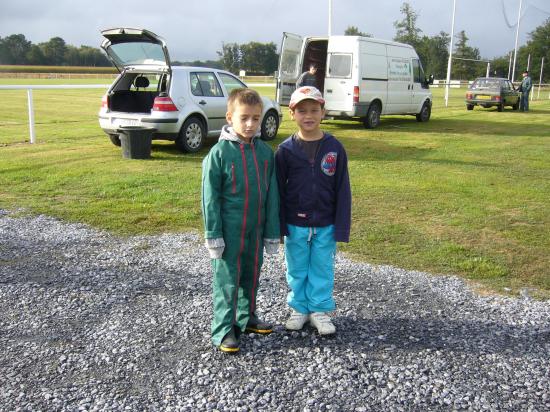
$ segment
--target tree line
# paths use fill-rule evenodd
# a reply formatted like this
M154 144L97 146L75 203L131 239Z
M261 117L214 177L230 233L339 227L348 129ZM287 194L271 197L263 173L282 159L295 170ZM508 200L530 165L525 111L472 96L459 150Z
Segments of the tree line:
M27 40L23 34L14 34L4 38L0 37L0 64L36 65L95 66L103 67L112 65L101 49L88 46L77 47L66 44L62 38L56 37L37 45ZM404 19L394 22L396 33L393 40L412 45L418 53L427 74L433 74L435 78L445 79L449 54L450 35L443 31L433 36L425 36L417 25L418 13L405 1L400 9ZM273 43L262 43L253 41L245 44L231 43L222 43L221 50L217 51L219 59L215 60L184 62L174 61L173 65L188 65L221 68L237 74L242 70L251 75L271 75L277 70L278 62L277 46ZM549 79L550 73L550 18L530 33L528 42L518 49L516 72L518 79L522 70L527 69L527 62L530 55L530 69L533 75L540 73L541 57L545 59L543 78ZM488 59L483 59L478 48L470 46L466 33L463 29L455 37L451 72L453 79L468 80L485 75ZM490 76L507 77L509 69L509 54L490 59ZM356 26L348 26L344 35L355 35L371 37L369 33L361 32Z
M393 23L396 30L395 41L409 44L415 47L427 74L433 74L435 78L444 79L446 75L449 53L450 35L443 31L432 37L421 35L422 31L417 25L418 13L414 11L408 2L404 2L400 9L404 19ZM509 54L491 59L481 57L479 49L468 44L469 39L463 29L456 36L456 42L453 42L454 46L451 70L452 79L469 80L486 74L487 62L490 61L490 77L508 77L510 58ZM543 81L550 76L550 46L550 18L529 34L529 39L526 44L520 47L517 52L516 73L516 80L521 79L521 72L527 68L527 63L530 55L530 70L533 76L540 73L542 57L546 61L543 70ZM478 63L473 60L483 60ZM509 53L513 53L512 49Z
M54 37L46 42L35 44L25 38L24 34L14 34L3 38L0 36L0 64L27 65L48 65L71 66L84 66L109 67L111 63L102 51L97 48L83 45L78 48L67 44L61 37Z

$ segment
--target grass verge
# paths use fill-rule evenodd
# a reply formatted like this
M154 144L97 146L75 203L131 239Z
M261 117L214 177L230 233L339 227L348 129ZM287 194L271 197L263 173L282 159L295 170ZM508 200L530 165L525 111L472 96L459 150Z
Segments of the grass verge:
M452 90L449 108L443 105L442 90L434 89L434 106L431 122L418 124L413 117L385 116L379 129L367 130L357 122L325 121L322 128L340 138L348 150L353 194L352 241L340 248L360 260L437 273L459 275L493 291L514 293L524 287L534 288L537 297L550 298L550 216L548 203L550 191L550 131L547 126L550 104L548 100L534 101L530 113L477 108L467 113L462 99L463 91ZM34 90L37 144L28 144L25 91L2 90L0 129L0 208L13 210L23 208L33 213L43 213L71 221L80 221L121 234L175 232L201 229L199 201L201 160L215 140L210 141L200 153L189 155L180 154L170 142L154 142L151 161L122 160L120 148L113 146L99 128L97 118L102 90ZM296 128L286 114L277 139L270 143L274 148ZM260 93L274 97L274 90L269 87L260 87Z

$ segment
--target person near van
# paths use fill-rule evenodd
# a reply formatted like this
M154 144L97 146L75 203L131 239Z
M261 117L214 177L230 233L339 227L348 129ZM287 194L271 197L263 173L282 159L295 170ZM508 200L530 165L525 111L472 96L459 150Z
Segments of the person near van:
M239 352L239 339L242 332L268 334L272 332L272 326L259 318L256 312L256 304L260 271L263 261L263 247L269 255L277 253L280 236L279 227L279 198L275 171L274 154L270 147L258 138L263 106L261 98L254 90L243 88L234 90L229 94L226 118L228 124L223 127L219 140L212 148L203 161L202 178L202 208L205 231L205 241L211 260L213 271L213 317L211 325L212 343L225 353Z
M529 96L532 86L532 81L527 70L522 73L523 78L521 84L519 88L521 92L520 103L520 111L529 111Z
M316 77L317 67L313 64L309 66L309 70L301 74L297 81L296 85L296 89L304 86L311 86L315 87L317 86L317 82Z
M347 163L347 154L342 144L333 136L321 130L320 125L325 113L323 97L318 89L305 85L292 93L289 105L291 118L297 123L298 131L281 143L275 155L277 179L279 187L281 234L284 238L287 271L286 276L290 291L286 297L292 313L284 325L289 330L300 330L308 320L318 331L320 335L334 334L336 329L327 313L335 309L335 301L333 297L334 277L334 262L337 242L348 242L351 222L351 193Z

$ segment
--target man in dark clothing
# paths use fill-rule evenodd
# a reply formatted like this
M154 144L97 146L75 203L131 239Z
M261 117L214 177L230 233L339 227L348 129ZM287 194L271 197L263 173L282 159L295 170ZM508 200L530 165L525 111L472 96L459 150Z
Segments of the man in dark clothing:
M529 96L532 86L532 82L530 77L528 71L524 71L522 75L523 75L523 79L520 88L521 93L520 104L520 111L529 111Z
M303 86L310 86L317 87L316 75L317 69L315 65L310 65L309 70L301 74L297 81L296 86L296 88L299 88Z

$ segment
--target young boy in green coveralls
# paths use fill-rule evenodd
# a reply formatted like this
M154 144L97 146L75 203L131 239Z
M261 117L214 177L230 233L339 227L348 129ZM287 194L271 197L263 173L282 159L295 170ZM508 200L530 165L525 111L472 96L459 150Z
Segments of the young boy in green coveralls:
M223 127L218 143L214 145L203 161L202 192L202 208L204 221L206 246L212 259L213 277L213 317L211 327L212 341L222 352L234 353L239 351L239 338L242 331L267 334L272 333L272 326L260 320L256 313L256 301L260 271L263 261L263 247L269 253L277 253L279 240L279 198L274 163L274 154L270 147L258 138L263 105L258 93L250 89L235 89L230 93L226 117L228 124Z

